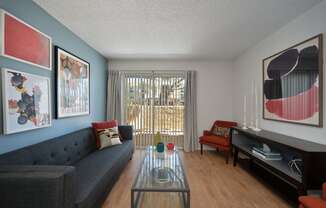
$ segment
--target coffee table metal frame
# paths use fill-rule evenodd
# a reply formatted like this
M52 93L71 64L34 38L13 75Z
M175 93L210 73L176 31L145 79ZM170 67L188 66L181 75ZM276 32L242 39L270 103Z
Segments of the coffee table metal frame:
M179 155L178 150L174 150L178 158L179 162L181 168L184 181L184 184L185 188L170 188L172 189L166 188L155 187L149 188L137 188L137 182L145 162L146 158L147 158L149 153L149 149L148 148L156 148L149 146L146 150L146 155L145 155L137 174L136 178L131 189L131 208L138 208L141 195L145 192L175 192L180 194L182 198L182 204L184 208L190 208L190 191L187 179L185 173L184 169L183 164ZM149 177L151 176L146 176Z

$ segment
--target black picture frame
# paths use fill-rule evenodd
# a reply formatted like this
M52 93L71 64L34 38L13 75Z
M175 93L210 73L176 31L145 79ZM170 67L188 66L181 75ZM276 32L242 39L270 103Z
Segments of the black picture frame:
M90 115L90 77L91 79L90 72L91 72L90 67L90 63L83 59L58 46L54 46L55 62L55 99L55 107L56 105L55 111L55 115L56 119L66 118L80 116L85 116ZM61 78L62 74L60 70L62 60L60 58L62 54L66 55L68 57L67 60L69 59L74 63L75 61L86 66L87 79L88 79L86 83L87 85L87 91L88 98L86 104L86 109L85 111L75 112L71 112L65 113L61 110L62 106L61 97L64 96L68 96L66 95L61 95L62 90L61 89ZM68 68L73 66L68 64L67 70L72 70ZM70 75L68 76L72 76L74 75ZM69 90L72 90L69 88L68 86ZM80 98L78 98L79 100L80 102Z

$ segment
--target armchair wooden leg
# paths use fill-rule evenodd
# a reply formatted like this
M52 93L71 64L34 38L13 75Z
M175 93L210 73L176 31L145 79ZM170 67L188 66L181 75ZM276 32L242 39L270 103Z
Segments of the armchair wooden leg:
M203 144L201 144L201 156L203 153Z
M230 151L231 150L226 150L225 153L225 157L226 163L227 165L229 161Z
M233 166L236 166L237 165L238 157L238 150L236 147L235 150L233 160Z

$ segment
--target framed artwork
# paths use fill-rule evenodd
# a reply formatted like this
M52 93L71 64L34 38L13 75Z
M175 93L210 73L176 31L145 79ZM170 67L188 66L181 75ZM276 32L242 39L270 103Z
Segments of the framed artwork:
M50 78L45 77L3 68L2 71L2 79L3 113L4 134L8 134L41 128L51 126L51 119Z
M322 127L323 123L323 65L323 51L322 34L318 35L293 46L285 50L263 60L263 117L264 119L301 124L319 127Z
M84 60L72 54L57 46L55 46L56 72L56 92L57 98L56 102L57 106L56 111L57 118L62 118L75 116L88 115L90 114L90 64Z
M51 38L37 29L21 20L9 13L4 10L0 9L0 54L5 57L6 57L26 63L34 65L48 70L52 70L52 42Z

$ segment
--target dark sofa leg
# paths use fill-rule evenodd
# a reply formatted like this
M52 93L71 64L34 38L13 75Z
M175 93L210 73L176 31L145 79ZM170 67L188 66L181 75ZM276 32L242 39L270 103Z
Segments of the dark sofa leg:
M201 156L203 153L203 144L201 144Z

